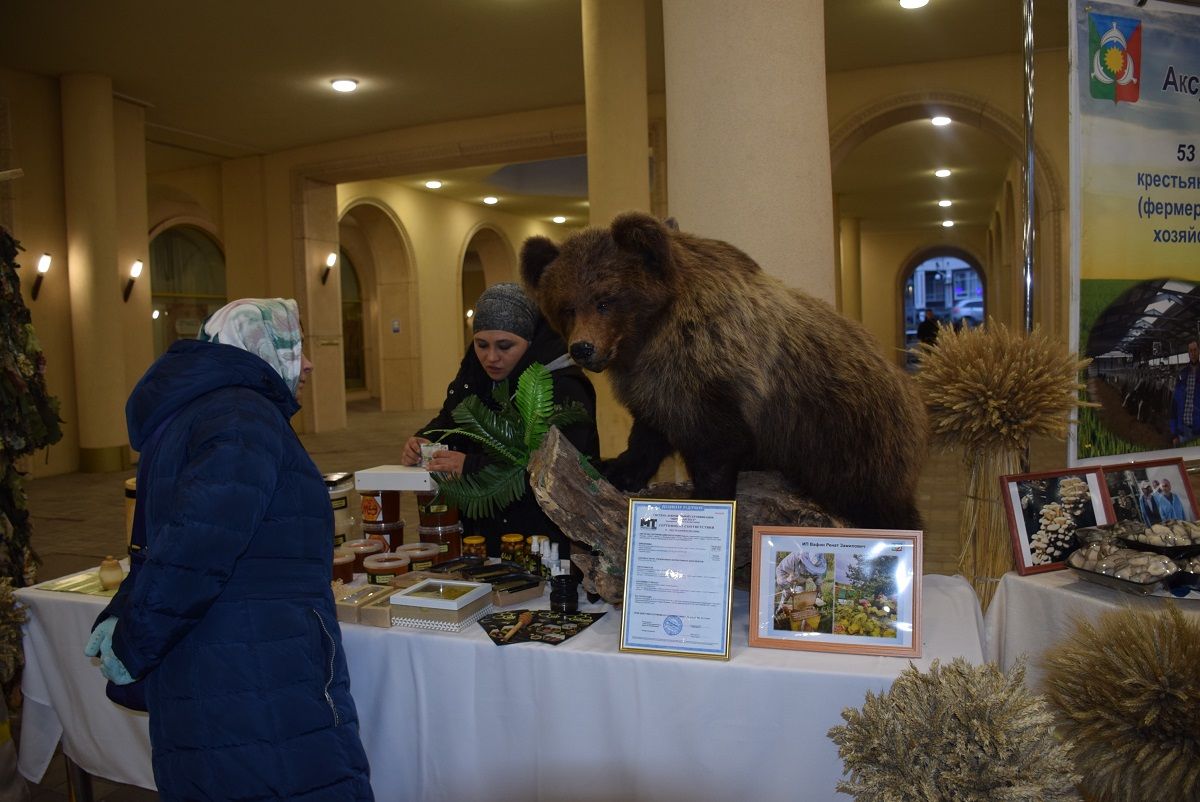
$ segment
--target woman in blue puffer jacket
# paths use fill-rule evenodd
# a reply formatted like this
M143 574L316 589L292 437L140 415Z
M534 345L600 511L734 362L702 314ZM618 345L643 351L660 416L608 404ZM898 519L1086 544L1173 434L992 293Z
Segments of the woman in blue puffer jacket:
M144 679L156 784L163 800L369 800L373 798L330 587L332 514L322 477L287 422L299 408L297 397L312 366L303 355L296 301L247 299L227 305L207 320L198 340L175 342L138 382L126 406L131 446L141 452L138 493L146 536L145 560L123 585L93 633L87 652L101 658L101 671L117 685Z

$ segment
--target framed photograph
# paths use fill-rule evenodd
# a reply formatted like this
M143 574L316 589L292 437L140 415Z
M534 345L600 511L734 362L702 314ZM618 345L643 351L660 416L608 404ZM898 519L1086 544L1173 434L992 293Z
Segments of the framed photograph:
M624 599L622 606L620 650L726 660L730 655L734 529L736 501L688 501L630 498L629 508Z
M921 656L920 608L922 532L911 531L869 530L758 526L753 527L749 645L761 647L908 657Z
M1108 524L1111 520L1106 505L1106 498L1099 468L1076 468L1056 471L1000 476L1001 487L1009 524L1017 572L1022 575L1066 568L1066 559L1077 546L1074 530L1085 527Z
M1185 470L1182 457L1099 466L1105 483L1107 511L1112 521L1136 521L1148 526L1167 520L1197 520L1197 506Z

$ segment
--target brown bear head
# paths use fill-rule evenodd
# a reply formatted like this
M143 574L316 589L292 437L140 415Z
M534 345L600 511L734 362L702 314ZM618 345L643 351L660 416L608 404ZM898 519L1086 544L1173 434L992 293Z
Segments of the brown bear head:
M634 357L655 321L660 318L673 297L676 271L671 244L672 232L655 218L639 213L627 213L616 217L609 229L589 228L568 237L560 247L544 236L526 239L521 252L521 274L527 291L537 301L548 322L563 337L576 364L596 372Z

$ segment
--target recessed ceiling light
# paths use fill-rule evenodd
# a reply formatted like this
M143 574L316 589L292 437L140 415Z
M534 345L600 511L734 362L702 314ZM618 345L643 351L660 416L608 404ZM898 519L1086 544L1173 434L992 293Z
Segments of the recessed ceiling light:
M429 189L438 189L443 186L442 182L438 180L430 180L425 182L425 187Z
M944 178L951 176L951 170L944 168L936 169L934 173L935 177Z
M905 9L915 9L923 7L928 4L929 0L900 0L901 7Z
M942 115L931 117L931 123L935 126L944 126L949 125L952 121L950 117Z
M354 79L335 79L330 82L333 89L338 92L343 93L347 93L355 91L358 85L358 81Z
M554 223L559 224L565 223L567 218L564 216L558 215L560 216L555 216L551 219Z
M953 227L955 224L953 220L945 220L942 222L942 226L948 228Z
M489 205L493 205L497 204L499 199L494 196L488 196L483 198L483 203Z
M938 202L939 206L944 208L952 206L952 201L947 199L943 199Z

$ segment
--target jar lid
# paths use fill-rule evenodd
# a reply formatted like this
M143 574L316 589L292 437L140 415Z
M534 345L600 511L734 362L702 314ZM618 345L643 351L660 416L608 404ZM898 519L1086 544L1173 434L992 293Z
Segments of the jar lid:
M324 484L331 489L342 489L343 485L348 488L353 486L353 474L346 472L337 472L323 475Z
M438 534L461 533L463 530L463 524L461 522L442 526L419 526L417 531L421 534Z
M341 544L341 548L352 552L371 553L383 550L385 547L383 542L373 539L354 539L347 540Z
M471 535L473 536L468 536L463 539L464 544L472 544L472 545L484 543L485 541L485 537L478 535Z
M338 548L333 550L333 556L332 561L334 565L343 564L354 561L355 557L354 553L345 549Z
M433 557L440 554L441 548L438 544L430 543L412 543L402 545L395 550L395 554L403 554L408 556L412 559Z
M523 535L519 534L505 534L501 536L501 543L523 543L525 539Z
M382 554L370 555L364 559L364 567L369 571L372 569L377 569L398 568L410 564L410 558L405 554L392 553L388 554Z
M384 523L376 522L369 522L363 521L362 528L363 532L382 533L391 532L397 530L403 532L405 525L404 519L400 519L394 522L388 522Z

